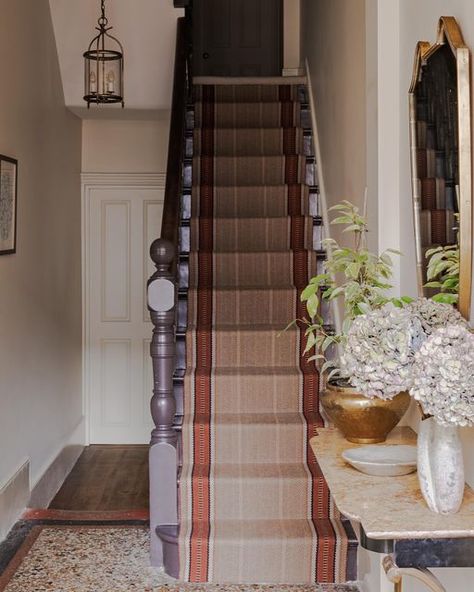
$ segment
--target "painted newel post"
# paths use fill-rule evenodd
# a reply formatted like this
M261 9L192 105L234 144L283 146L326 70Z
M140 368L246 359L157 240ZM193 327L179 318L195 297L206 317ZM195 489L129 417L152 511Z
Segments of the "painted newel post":
M153 566L163 566L162 542L156 531L158 526L177 528L177 496L178 444L177 433L174 426L176 404L173 389L173 376L175 371L176 357L175 333L177 292L174 268L175 249L171 242L157 238L150 247L150 255L157 269L148 282L148 306L153 326L153 335L150 349L153 368L153 395L151 401L151 413L155 426L152 431L149 456L150 478L150 521L151 543L151 562Z

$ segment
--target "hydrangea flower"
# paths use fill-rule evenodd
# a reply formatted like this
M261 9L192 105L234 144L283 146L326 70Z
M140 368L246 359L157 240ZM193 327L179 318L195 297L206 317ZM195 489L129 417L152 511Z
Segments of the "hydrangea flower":
M402 391L407 391L412 385L412 368L415 354L426 337L420 319L406 308L398 308L389 303L381 308L355 318L349 330L341 361L344 372L349 375L351 384L368 398L378 397L382 399L391 399Z
M420 321L422 325L424 333L429 337L435 329L443 327L453 324L461 324L467 327L467 322L462 316L459 311L449 304L437 302L426 298L417 298L406 306L409 312L417 317Z
M389 303L379 309L373 310L356 318L349 329L340 362L342 374L349 377L350 383L368 398L378 397L384 399L391 399L400 392L409 390L413 385L413 374L412 369L416 353L428 337L439 328L449 325L467 327L467 323L456 309L450 305L433 301L425 298L418 298L400 309Z
M474 426L474 335L464 324L456 324L435 330L416 353L413 368L413 384L409 393L420 403L425 414L433 416L438 423L445 425Z

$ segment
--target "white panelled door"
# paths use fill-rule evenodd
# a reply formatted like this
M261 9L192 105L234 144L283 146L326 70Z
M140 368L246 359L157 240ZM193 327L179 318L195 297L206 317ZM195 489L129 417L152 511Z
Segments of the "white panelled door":
M85 335L84 344L85 394L87 407L90 443L117 444L148 443L152 426L149 407L152 390L152 371L149 350L152 328L146 305L146 283L154 268L148 254L149 246L160 232L164 192L162 182L157 186L141 184L124 186L120 184L88 184L84 181L84 300Z

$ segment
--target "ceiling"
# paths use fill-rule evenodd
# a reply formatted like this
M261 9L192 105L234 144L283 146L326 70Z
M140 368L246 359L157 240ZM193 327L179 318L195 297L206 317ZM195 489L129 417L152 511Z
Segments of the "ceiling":
M93 106L88 110L83 100L84 68L83 53L96 33L95 28L100 12L100 0L49 0L58 53L66 106L82 118L133 119L162 119L170 109L177 18L183 14L182 10L173 8L173 0L106 0L107 17L113 29L112 34L119 38L124 48L125 110L118 105L104 106Z

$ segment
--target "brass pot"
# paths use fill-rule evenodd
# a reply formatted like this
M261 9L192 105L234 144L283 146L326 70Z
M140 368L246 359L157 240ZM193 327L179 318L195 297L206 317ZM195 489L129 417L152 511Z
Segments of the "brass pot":
M383 400L379 398L370 399L359 393L356 389L329 383L321 395L321 403L328 417L350 442L367 444L384 442L390 431L398 424L410 405L410 395L406 392L401 392L390 400Z

